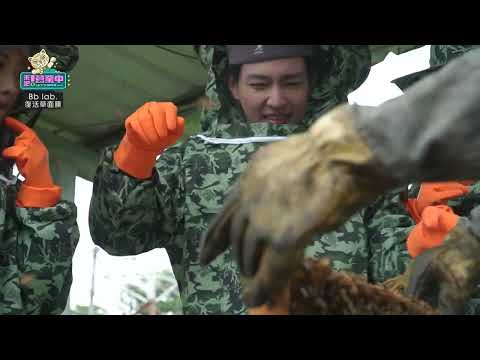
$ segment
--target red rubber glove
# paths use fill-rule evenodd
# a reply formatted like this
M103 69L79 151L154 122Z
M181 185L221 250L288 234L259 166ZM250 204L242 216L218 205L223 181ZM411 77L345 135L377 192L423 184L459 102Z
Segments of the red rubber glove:
M457 224L459 216L455 214L451 208L445 205L440 205L436 206L429 206L424 209L421 216L421 220L415 227L409 235L407 242L407 249L411 257L414 258L419 255L424 251L431 248L439 246L443 243L448 234Z
M176 143L183 134L184 130L184 119L181 117L177 117L177 107L172 103L148 102L142 106L125 120L126 133L114 155L115 164L123 171L131 176L140 179L146 179L152 176L152 171L157 157L165 149L169 146Z
M17 195L17 206L24 207L42 208L55 206L59 201L61 197L62 189L53 182L50 172L48 157L48 150L33 130L23 123L11 117L6 117L4 124L18 134L16 138L13 146L5 149L1 154L6 158L13 159L16 163L19 172L25 179Z

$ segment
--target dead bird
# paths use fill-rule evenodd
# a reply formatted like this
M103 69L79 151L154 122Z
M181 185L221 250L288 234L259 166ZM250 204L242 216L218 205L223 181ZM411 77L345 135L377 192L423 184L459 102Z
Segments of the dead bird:
M332 268L328 258L323 258L317 261L313 260L305 260L303 265L294 275L291 279L288 288L272 302L257 308L250 309L248 314L255 315L348 315L440 315L439 311L435 309L423 301L405 296L382 285L369 284L364 277L351 273L336 271Z

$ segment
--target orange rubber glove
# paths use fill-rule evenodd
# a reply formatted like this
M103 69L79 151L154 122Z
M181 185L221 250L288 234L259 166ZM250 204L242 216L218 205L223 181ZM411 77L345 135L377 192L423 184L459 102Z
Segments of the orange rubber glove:
M447 200L455 198L467 194L470 190L468 185L472 185L473 181L452 182L422 183L419 193L416 199L407 199L406 206L409 212L417 224L410 234L407 240L407 249L412 257L416 257L427 249L441 245L449 232L457 223L459 217L455 214L451 208L446 205Z
M125 120L126 133L114 155L115 164L123 171L129 175L139 179L146 179L151 177L156 158L160 154L169 146L176 143L183 134L184 130L184 119L181 117L177 117L177 107L172 103L148 102L142 106Z
M431 248L439 246L443 243L447 235L457 224L459 216L455 214L451 208L445 205L439 205L435 206L427 206L423 211L421 215L421 220L415 227L409 235L407 241L407 249L411 257L414 258L419 255L424 251Z
M6 158L15 160L19 172L25 179L18 192L16 204L20 207L42 208L55 206L59 202L62 191L61 187L54 184L50 173L48 157L48 150L38 137L34 131L22 122L8 116L4 121L5 125L13 130L15 133L20 134L16 138L13 146L5 149L1 154Z
M408 199L406 205L409 212L413 218L417 223L421 221L423 211L426 207L434 205L445 205L447 200L467 194L470 190L468 185L472 185L473 181L463 181L461 182L446 182L426 183L422 183L417 199Z

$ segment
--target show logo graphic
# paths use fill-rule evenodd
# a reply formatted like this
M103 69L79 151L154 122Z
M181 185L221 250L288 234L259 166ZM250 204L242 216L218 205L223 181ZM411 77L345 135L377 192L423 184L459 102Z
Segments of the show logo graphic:
M28 71L20 73L20 89L23 93L24 105L25 109L61 109L63 106L63 95L62 91L66 90L70 85L70 76L66 72L62 72L55 69L56 58L48 55L45 49L42 50L28 59L31 66Z

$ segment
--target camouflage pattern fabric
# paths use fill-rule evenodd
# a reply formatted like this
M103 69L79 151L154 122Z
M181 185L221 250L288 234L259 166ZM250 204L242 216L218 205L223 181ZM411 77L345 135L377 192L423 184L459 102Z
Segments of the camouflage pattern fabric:
M186 142L170 147L158 158L153 177L145 181L137 180L122 173L112 161L114 147L109 148L103 153L95 178L89 218L91 235L94 242L113 255L128 255L139 254L161 246L167 250L180 290L184 314L244 314L246 309L241 297L241 284L238 270L229 249L207 267L200 267L198 257L201 236L214 216L221 208L225 197L237 178L245 169L250 157L263 143L231 144L216 144L207 142L197 137L191 137ZM319 51L322 70L309 103L308 113L304 123L295 125L276 125L268 123L247 123L240 107L231 97L224 81L227 63L224 46L201 45L199 51L201 59L209 74L206 93L214 105L203 113L202 124L203 135L216 138L228 139L264 136L285 136L304 131L322 113L347 100L347 94L361 84L368 75L370 64L370 54L367 46L320 46ZM318 239L315 244L306 251L308 255L318 256L327 254L333 258L333 264L336 269L352 269L358 273L367 274L366 232L363 223L363 214L357 214L341 229Z
M479 45L432 45L431 48L430 66L432 67L445 65L448 62L464 54L469 51L479 47Z
M32 208L15 208L16 193L19 186L5 183L3 180L0 184L0 280L1 284L0 299L0 314L16 315L61 314L65 308L72 281L72 258L79 239L79 232L76 222L76 208L74 204L64 201L59 202L55 207L38 209Z

